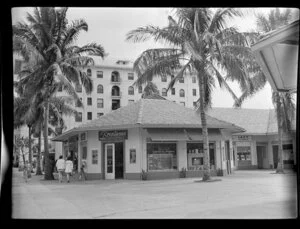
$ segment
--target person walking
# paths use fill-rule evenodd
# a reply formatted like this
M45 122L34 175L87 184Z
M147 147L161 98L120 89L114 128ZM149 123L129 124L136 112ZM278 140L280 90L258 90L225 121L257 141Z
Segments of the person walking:
M65 169L65 160L64 160L62 155L60 155L59 158L56 163L56 167L58 172L59 177L59 181L60 183L62 182L63 172Z
M67 159L65 168L65 172L67 175L67 181L69 184L70 180L70 176L73 170L73 164L71 156L70 155Z

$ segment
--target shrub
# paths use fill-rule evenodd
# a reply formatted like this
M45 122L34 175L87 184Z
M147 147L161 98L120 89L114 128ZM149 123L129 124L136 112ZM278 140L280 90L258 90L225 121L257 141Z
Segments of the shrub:
M147 172L146 172L143 170L142 169L141 178L143 180L147 180Z
M183 167L180 172L180 178L186 178L186 170L187 172L186 168Z

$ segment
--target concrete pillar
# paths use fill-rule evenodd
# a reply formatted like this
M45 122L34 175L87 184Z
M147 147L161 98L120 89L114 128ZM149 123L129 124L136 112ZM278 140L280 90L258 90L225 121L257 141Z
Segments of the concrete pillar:
M188 169L187 168L187 152L186 141L178 141L177 144L177 151L178 169L180 172L182 168Z
M253 140L251 143L251 157L252 165L257 166L257 157L256 144L256 140Z
M77 169L79 173L80 171L81 164L82 158L81 147L81 143L80 134L78 134L78 164Z
M215 153L216 157L216 169L222 169L222 157L221 153L222 155L221 146L221 141L216 141L216 155Z
M145 131L141 132L143 133L142 136L142 151L140 159L141 157L141 170L144 169L142 170L147 171L147 144Z

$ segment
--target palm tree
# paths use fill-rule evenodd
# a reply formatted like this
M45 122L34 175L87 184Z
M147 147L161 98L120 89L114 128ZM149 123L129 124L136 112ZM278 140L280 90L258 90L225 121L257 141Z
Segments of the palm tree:
M144 98L150 95L155 94L159 94L159 91L156 85L157 84L155 84L151 81L149 81L145 87L143 91L142 98Z
M272 91L272 100L276 111L278 130L278 140L279 144L278 151L278 164L276 170L277 173L283 173L283 155L282 136L283 132L288 132L290 129L290 123L294 117L295 111L295 106L292 94L288 92L280 92ZM293 15L292 9L287 9L282 12L277 8L270 11L270 13L266 16L262 14L258 14L256 23L259 31L266 33L276 29L291 22L293 18L298 17L299 19L299 15Z
M225 87L236 101L237 97L226 82L228 80L237 80L243 92L253 86L250 77L250 71L255 78L260 73L259 67L255 62L255 58L250 49L250 44L255 40L255 34L249 33L239 33L235 27L225 27L226 20L236 16L243 16L241 10L230 8L223 9L195 8L181 8L176 10L177 21L169 15L169 25L165 27L161 28L154 26L149 26L141 27L127 33L127 40L135 42L144 41L152 37L156 41L161 41L168 45L168 48L150 49L146 50L138 57L134 63L134 70L139 77L134 84L141 85L152 80L153 76L170 75L176 75L170 82L168 89L172 88L176 81L188 75L184 73L196 74L198 80L199 94L199 105L198 110L201 116L204 154L204 171L203 180L210 180L210 171L208 145L209 142L205 110L211 105L211 93L215 84L216 78L220 87Z
M73 45L81 31L88 31L88 24L82 19L76 20L69 24L66 18L67 8L56 9L52 7L35 8L33 14L27 14L28 24L24 23L19 23L13 26L14 52L20 54L28 64L26 69L21 76L20 82L28 88L28 90L35 91L41 93L44 101L44 130L45 168L45 179L52 179L51 167L49 158L48 133L49 100L61 86L68 94L72 96L77 103L82 106L73 85L82 84L89 95L93 89L92 79L82 70L86 67L94 64L93 58L86 55L86 54L104 57L105 53L103 47L95 43L88 44L81 47Z

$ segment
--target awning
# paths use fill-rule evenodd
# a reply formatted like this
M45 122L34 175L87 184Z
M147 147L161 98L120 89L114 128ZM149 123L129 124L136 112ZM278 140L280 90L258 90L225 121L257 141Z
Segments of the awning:
M189 140L189 139L184 129L160 129L156 128L154 129L147 129L148 134L152 141L185 141Z
M299 29L299 20L288 25L268 33L258 42L252 46L252 51L253 51L258 62L261 67L263 72L274 90L281 91L292 91L297 90L298 61L298 57Z

